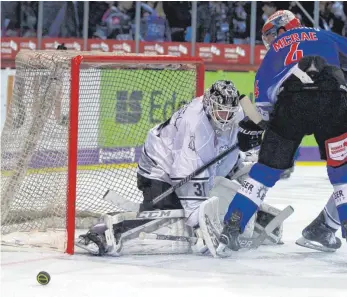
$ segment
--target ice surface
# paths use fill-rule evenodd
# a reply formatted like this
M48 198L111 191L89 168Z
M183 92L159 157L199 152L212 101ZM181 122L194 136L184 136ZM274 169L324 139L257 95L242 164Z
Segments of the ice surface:
M296 246L294 242L300 235L302 229L321 211L332 191L324 167L298 167L290 179L279 182L275 188L269 191L268 202L281 208L291 204L296 211L286 222L284 228L284 246L261 246L258 250L236 252L232 258L224 259L215 259L201 256L185 255L159 256L131 256L116 258L102 258L89 256L81 253L70 256L58 253L35 251L13 251L3 250L1 256L1 284L1 296L7 297L22 296L28 297L89 296L93 297L120 296L180 296L207 296L216 297L220 296L237 297L242 296L287 297L347 297L347 246L346 241L337 253L322 253ZM46 286L39 285L36 281L36 274L42 270L49 272L51 276L51 282Z

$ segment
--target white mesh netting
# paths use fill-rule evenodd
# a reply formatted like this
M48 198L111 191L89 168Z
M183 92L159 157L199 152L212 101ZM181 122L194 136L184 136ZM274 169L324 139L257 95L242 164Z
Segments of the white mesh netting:
M66 219L68 208L75 206L66 199L69 185L68 174L68 161L69 153L68 144L70 129L76 129L70 126L70 88L79 88L78 109L78 144L76 202L76 228L87 228L97 221L101 214L120 210L102 198L108 189L112 189L129 200L140 203L143 197L136 187L136 168L142 145L149 129L159 122L166 120L184 102L191 100L196 94L198 76L197 65L189 62L166 62L165 57L151 61L141 61L134 55L130 61L118 60L116 55L88 52L52 51L22 51L17 55L14 91L1 138L1 231L3 244L19 245L46 246L61 249L66 248ZM80 65L80 74L79 85L71 85L71 59L77 55L100 57L100 61L84 62ZM113 61L102 61L102 56L115 56ZM49 238L44 244L42 237Z

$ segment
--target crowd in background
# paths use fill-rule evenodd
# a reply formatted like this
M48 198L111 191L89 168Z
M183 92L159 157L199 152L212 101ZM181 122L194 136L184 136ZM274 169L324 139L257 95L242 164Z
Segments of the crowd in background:
M240 44L249 43L251 5L251 1L199 1L197 7L197 30L196 41L211 43L229 43ZM189 42L192 36L191 23L191 2L185 1L143 1L141 5L140 39L146 41L172 41ZM133 40L135 35L135 1L90 1L89 5L88 38L124 40ZM43 37L72 37L83 38L83 27L84 5L83 1L45 1L43 5ZM1 37L36 37L37 33L38 11L38 1L32 1L1 1ZM319 6L319 24L321 28L332 31L347 37L347 2L339 1L320 1ZM295 1L267 2L258 1L257 6L257 27L256 41L261 44L261 29L267 18L277 10L288 9L295 13L301 20L304 25L312 27L312 23L299 7ZM313 20L314 1L302 1L301 3Z

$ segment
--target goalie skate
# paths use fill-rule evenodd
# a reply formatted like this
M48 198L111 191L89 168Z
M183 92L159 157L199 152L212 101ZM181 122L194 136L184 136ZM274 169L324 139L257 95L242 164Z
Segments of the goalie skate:
M85 234L81 235L76 239L75 240L75 244L76 246L85 250L94 255L102 256L108 252L108 249L106 241L105 234L106 229L104 224L98 224L94 226Z

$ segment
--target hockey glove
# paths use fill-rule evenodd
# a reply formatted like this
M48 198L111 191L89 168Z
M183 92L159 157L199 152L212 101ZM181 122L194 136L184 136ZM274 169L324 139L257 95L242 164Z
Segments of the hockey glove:
M252 121L248 119L243 119L243 120L239 122L239 124L238 141L240 150L244 152L249 150L258 146L260 146L262 139L262 135L264 131L264 130L257 125Z

